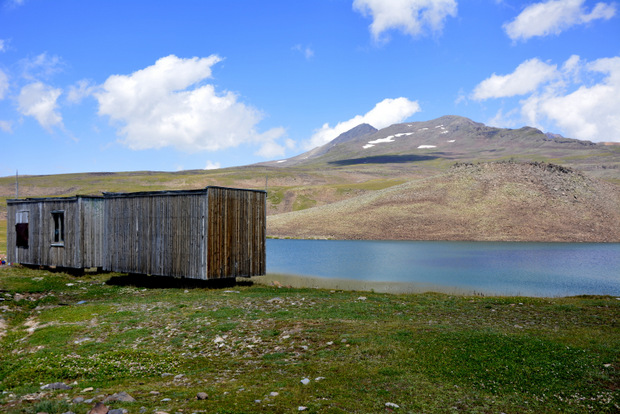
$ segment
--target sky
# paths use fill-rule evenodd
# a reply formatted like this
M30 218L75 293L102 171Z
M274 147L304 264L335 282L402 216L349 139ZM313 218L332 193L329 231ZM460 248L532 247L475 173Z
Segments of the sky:
M326 143L364 121L379 129L395 123L431 120L444 115L461 115L495 127L518 128L527 125L580 140L620 142L620 2L613 1L559 0L535 1L495 0L157 0L0 0L0 176L120 171L174 171L233 167L294 156Z

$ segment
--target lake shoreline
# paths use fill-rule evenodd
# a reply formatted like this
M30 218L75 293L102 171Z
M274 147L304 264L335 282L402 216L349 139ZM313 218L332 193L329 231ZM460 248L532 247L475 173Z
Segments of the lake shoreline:
M438 293L463 296L508 296L498 292L477 290L429 283L416 283L376 281L336 278L329 278L313 276L277 273L267 273L266 275L249 278L238 278L238 280L247 280L261 285L272 286L278 286L296 288L307 288L333 290L353 291L395 294L409 294Z

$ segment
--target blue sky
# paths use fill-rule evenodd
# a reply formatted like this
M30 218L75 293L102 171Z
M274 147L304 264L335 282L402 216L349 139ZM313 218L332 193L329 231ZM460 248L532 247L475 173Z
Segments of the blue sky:
M364 121L378 128L405 121L425 121L449 114L460 115L494 126L516 128L527 125L570 137L595 141L620 141L620 3L612 1L560 0L542 1L482 0L288 0L277 1L225 0L132 1L0 0L0 176L19 174L52 174L73 172L200 169L221 168L290 157L324 143Z

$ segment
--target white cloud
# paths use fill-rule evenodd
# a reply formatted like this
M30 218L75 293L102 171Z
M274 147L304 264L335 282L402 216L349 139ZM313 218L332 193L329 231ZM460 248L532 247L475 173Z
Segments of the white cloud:
M613 17L616 12L615 4L598 2L590 13L584 7L585 0L551 0L549 1L536 3L526 7L513 21L503 25L504 29L509 37L513 40L526 40L532 37L539 36L556 35L569 28L576 25L585 24L598 19L603 19L607 20Z
M56 73L61 72L65 64L61 58L57 56L50 56L45 52L33 58L22 59L19 63L22 69L22 76L26 79L30 80L47 79Z
M305 47L300 44L296 44L292 49L297 52L303 54L306 59L309 60L314 57L314 51L311 47L307 46Z
M3 72L0 68L0 100L4 99L5 96L9 88L9 82L8 77L5 72Z
M216 54L205 58L184 59L171 55L160 59L153 65L128 75L111 75L94 95L99 103L99 115L110 117L111 121L119 126L119 131L123 138L122 143L134 150L169 147L189 152L204 150L214 151L236 146L242 143L260 144L273 141L281 136L282 129L274 129L261 134L256 131L256 125L264 117L261 112L240 102L236 94L226 91L218 93L213 85L203 83L211 76L211 67L222 60Z
M483 100L491 98L511 97L511 96L527 94L537 89L539 85L552 79L557 78L559 74L555 65L549 65L535 58L526 61L519 65L513 73L501 76L495 74L478 84L474 90L472 97L476 100Z
M599 83L588 87L583 85L571 93L565 94L546 94L539 98L526 103L557 124L568 136L583 139L598 141L611 141L620 142L620 57L599 59L585 66L586 71L606 74L605 78Z
M365 16L371 16L373 20L370 29L375 40L379 41L383 32L393 29L397 29L404 33L414 37L426 34L427 30L437 33L442 31L445 19L450 16L455 17L457 13L457 0L354 0L353 9Z
M218 162L213 162L209 160L208 160L206 165L204 169L207 170L212 170L221 168L221 164Z
M358 115L346 121L341 122L332 128L327 123L314 133L309 142L305 145L306 149L311 149L326 144L341 134L363 123L367 123L378 129L403 121L415 113L421 110L417 101L411 101L403 97L393 99L385 99L375 105L375 107L364 115Z
M0 39L0 52L2 52L6 51L6 41L4 39Z
M79 103L86 97L92 95L95 91L97 87L87 80L80 80L75 85L71 85L67 93L67 100L72 103Z
M525 96L519 102L519 106L510 110L504 115L501 109L493 120L499 126L513 126L524 122L531 126L562 133L563 135L573 138L595 141L613 141L620 142L620 57L604 58L588 63L574 54L556 72L554 76L543 77L525 92ZM484 99L508 96L497 93Z
M27 85L22 88L18 98L18 110L24 115L31 116L35 118L43 128L51 132L53 126L63 127L61 115L57 112L57 99L62 93L61 89L56 89L40 82L36 82Z
M0 130L10 133L12 132L12 121L0 120Z

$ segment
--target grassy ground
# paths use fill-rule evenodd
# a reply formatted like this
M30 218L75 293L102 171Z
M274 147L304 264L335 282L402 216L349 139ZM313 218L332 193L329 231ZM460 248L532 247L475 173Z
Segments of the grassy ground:
M125 408L131 413L162 411L170 413L216 412L220 413L277 412L375 413L388 411L422 413L618 412L620 408L620 329L620 299L609 297L593 297L538 299L518 297L459 297L436 294L400 295L273 287L247 284L216 288L199 284L187 285L173 279L141 278L115 274L75 277L43 270L8 267L0 268L0 411L9 413L66 412L84 413L106 396L125 390L137 401L107 403L110 408ZM41 391L41 385L59 381L73 386L69 391ZM76 396L94 400L89 403L72 403ZM196 400L199 391L209 394L207 400Z

